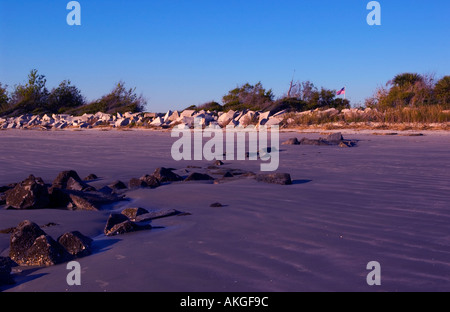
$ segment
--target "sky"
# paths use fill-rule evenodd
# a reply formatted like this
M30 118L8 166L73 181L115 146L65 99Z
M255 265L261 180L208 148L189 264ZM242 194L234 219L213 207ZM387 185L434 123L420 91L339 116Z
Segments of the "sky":
M261 82L266 89L272 89L276 97L286 94L290 81L311 81L318 87L338 90L345 86L348 98L354 107L360 105L378 88L399 73L410 72L433 74L438 78L450 74L450 1L380 0L381 12L381 26L368 26L366 19L370 12L367 8L368 0L311 1L297 0L229 0L225 1L207 0L135 0L131 1L109 0L79 0L81 25L69 26L66 20L71 10L66 9L69 0L0 0L0 83L8 85L10 90L17 84L24 84L31 68L46 76L48 89L58 86L60 82L67 79L79 88L88 101L94 100L110 92L118 81L124 81L126 87L134 88L148 100L146 111L164 112L212 101L221 102L222 98L229 90L246 83L254 84Z

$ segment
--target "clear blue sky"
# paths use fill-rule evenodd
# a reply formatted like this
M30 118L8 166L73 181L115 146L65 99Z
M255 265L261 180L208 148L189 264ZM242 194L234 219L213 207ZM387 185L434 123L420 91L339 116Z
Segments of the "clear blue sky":
M355 106L371 95L377 87L401 72L435 73L437 77L450 74L450 1L381 0L382 26L369 26L366 22L368 0L303 1L299 0L229 0L225 1L205 0L136 0L130 1L108 0L81 0L81 26L69 26L66 22L68 0L0 0L0 82L12 86L25 82L29 71L34 68L46 76L49 90L67 78L79 88L88 100L93 100L109 92L120 79L129 87L134 87L148 99L148 111L164 112L170 109L179 109L213 100L221 102L222 96L236 86L247 82L254 84L260 80L265 88L272 88L277 97L285 93L295 70L295 80L310 80L317 86L332 89L347 87L347 96Z

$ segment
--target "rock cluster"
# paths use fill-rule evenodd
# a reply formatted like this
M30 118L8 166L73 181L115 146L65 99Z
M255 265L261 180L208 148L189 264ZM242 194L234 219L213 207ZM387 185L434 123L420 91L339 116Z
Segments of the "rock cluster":
M216 125L223 127L230 125L234 126L263 125L278 125L283 119L287 111L282 111L271 116L269 112L263 112L247 110L241 111L232 111L225 112L185 110L181 112L169 110L166 114L154 113L126 113L108 114L100 112L93 114L84 114L81 116L74 116L66 114L56 114L40 116L38 115L27 114L16 117L0 118L0 129L28 129L37 128L46 130L49 129L61 129L72 128L87 129L97 127L105 127L118 128L135 126L138 127L161 127L166 128L176 126L187 127L192 128L196 122L201 126Z
M310 139L305 137L300 140L294 137L289 139L282 143L282 145L312 145L325 146L336 145L340 147L353 147L357 145L357 141L353 140L347 140L343 138L342 133L338 132L327 135L326 139L321 137L318 139Z
M10 246L9 257L16 263L20 265L31 266L49 266L69 261L72 259L82 257L91 254L91 247L92 239L78 232L71 232L63 234L56 240L47 234L36 224L30 221L25 220L16 227L11 234L10 241Z
M74 170L60 172L51 185L45 183L41 178L31 175L23 181L0 188L0 204L5 204L12 209L26 209L63 208L73 210L100 210L102 206L116 202L124 198L111 194L106 194L97 190L82 180Z

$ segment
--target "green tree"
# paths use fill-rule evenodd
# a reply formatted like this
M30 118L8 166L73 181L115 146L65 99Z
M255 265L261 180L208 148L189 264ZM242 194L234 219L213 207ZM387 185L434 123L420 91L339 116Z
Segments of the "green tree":
M48 96L48 91L46 87L46 80L44 75L39 75L37 70L33 69L28 76L28 82L24 85L17 85L11 96L11 110L19 114L30 113L36 114L41 113L45 111L45 107Z
M442 78L435 84L434 89L434 94L436 99L438 103L446 107L450 107L450 76L445 76Z
M0 85L0 115L5 111L9 109L10 108L9 103L9 96L6 84L4 87L1 82Z
M385 109L392 107L404 107L408 106L413 107L434 104L435 102L433 95L433 82L434 80L432 76L422 75L415 73L405 73L397 75L391 80L386 83L386 88L382 87L377 90L375 95L371 98L366 100L366 105L374 108Z
M229 91L222 99L223 105L223 109L226 111L231 110L241 110L245 109L258 110L264 110L268 107L273 103L274 95L271 89L265 90L260 81L255 85L251 85L248 83Z
M62 113L72 108L80 107L85 104L85 100L80 91L76 86L73 86L69 80L65 80L56 88L52 89L49 95L47 105L47 111L51 113Z
M136 88L131 88L127 89L124 82L120 81L116 85L110 93L91 103L69 111L71 113L77 114L88 113L94 113L101 112L113 114L116 113L121 113L130 112L134 113L143 111L147 102L142 95L138 96L136 93Z

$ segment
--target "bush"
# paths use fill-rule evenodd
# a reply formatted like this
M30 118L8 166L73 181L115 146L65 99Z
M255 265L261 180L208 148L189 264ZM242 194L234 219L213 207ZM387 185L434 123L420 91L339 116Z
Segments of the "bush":
M12 115L19 115L29 113L37 114L46 112L46 104L49 94L47 89L45 85L46 84L46 80L44 75L39 75L37 70L33 69L28 76L28 80L27 84L23 85L17 85L12 93L9 105L11 107L4 113Z
M235 110L241 110L248 109L257 111L267 109L273 102L274 96L271 89L266 91L263 87L260 81L255 85L251 85L248 83L229 91L222 99L224 111Z
M448 109L450 108L450 76L445 76L437 82L434 88L434 94L438 103Z
M135 92L135 88L126 89L124 82L119 82L115 87L110 93L91 103L69 111L72 114L82 114L86 113L90 114L94 114L100 111L101 112L112 114L117 113L122 113L129 112L134 113L143 111L145 106L147 103L143 96L138 96Z
M47 108L47 112L52 113L63 113L73 108L79 107L85 104L85 100L81 93L79 89L72 85L70 81L64 80L58 87L53 89L50 94L48 98Z
M3 86L1 82L0 84L0 114L1 116L2 112L7 110L10 108L9 103L9 96L7 90L7 86Z

